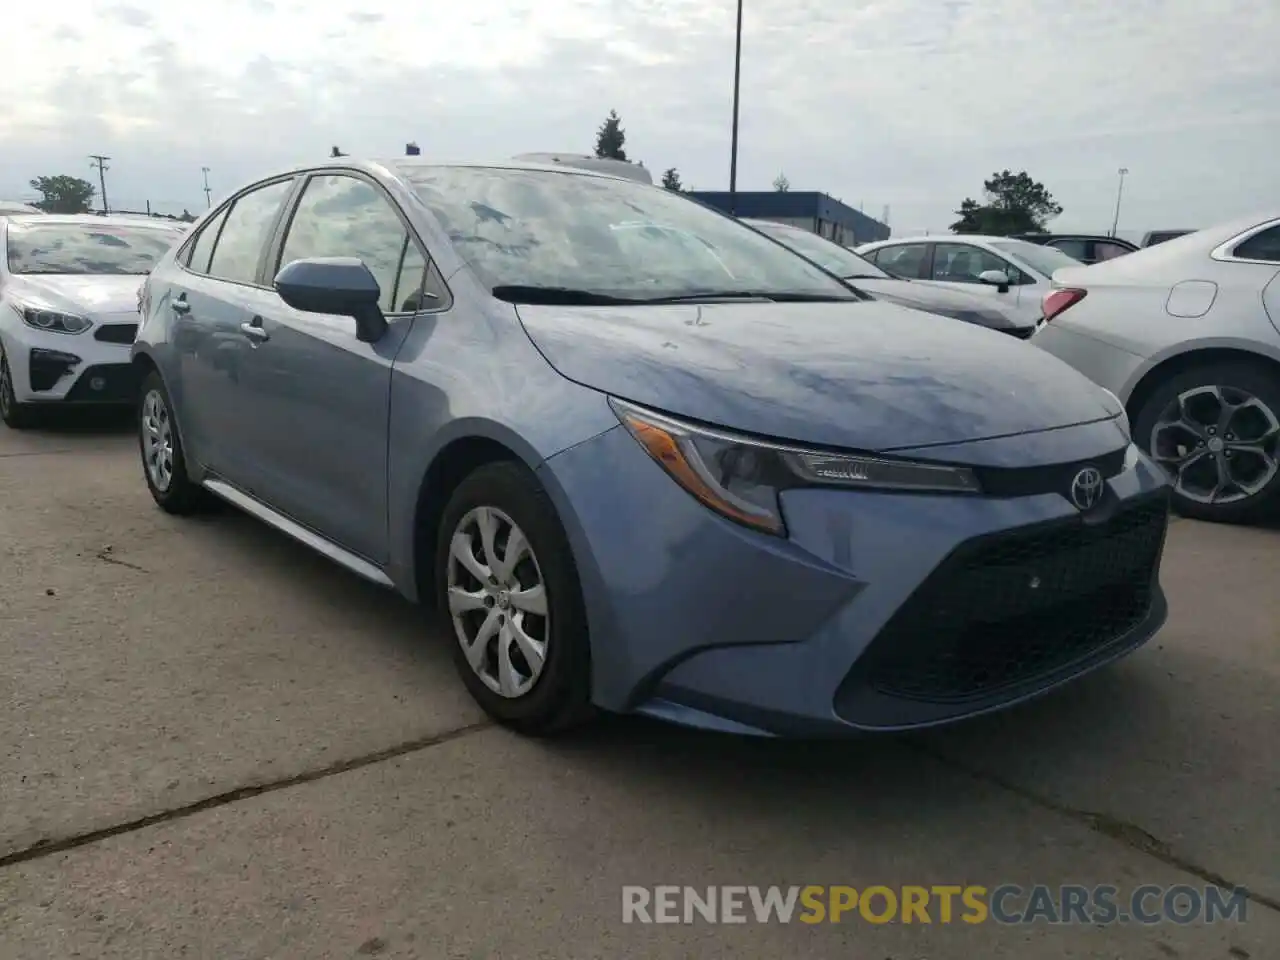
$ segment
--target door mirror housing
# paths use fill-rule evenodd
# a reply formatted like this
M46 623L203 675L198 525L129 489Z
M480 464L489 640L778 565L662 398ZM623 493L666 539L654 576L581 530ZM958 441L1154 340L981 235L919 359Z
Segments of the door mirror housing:
M1010 285L1010 279L1004 271L998 270L985 270L980 273L978 278L981 283L996 286L1001 293L1007 292Z
M302 312L350 316L356 321L358 340L373 344L381 339L388 326L379 304L381 293L377 280L361 259L350 257L326 258L310 258L292 261L280 270L274 281L274 288L286 304Z

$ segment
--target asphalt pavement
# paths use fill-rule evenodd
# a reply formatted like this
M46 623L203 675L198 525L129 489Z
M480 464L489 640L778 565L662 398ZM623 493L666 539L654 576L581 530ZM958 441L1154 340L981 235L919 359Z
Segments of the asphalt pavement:
M103 421L20 434L0 428L0 958L397 958L601 960L837 957L855 960L1084 958L1274 960L1280 947L1280 531L1174 523L1162 577L1172 607L1168 627L1137 655L1018 711L924 735L812 744L730 739L617 718L563 742L526 741L486 722L455 677L444 635L428 616L230 509L194 520L167 517L148 498L129 425ZM623 923L624 886L870 886L1065 885L1139 887L1244 887L1244 916L1203 922L967 923L878 922L854 909L839 923Z

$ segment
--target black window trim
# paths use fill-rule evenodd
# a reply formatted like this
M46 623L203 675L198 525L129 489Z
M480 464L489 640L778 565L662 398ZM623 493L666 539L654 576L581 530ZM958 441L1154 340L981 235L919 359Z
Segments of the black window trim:
M1235 250L1258 235L1274 228L1280 228L1280 218L1275 218L1261 223L1239 234L1216 247L1210 254L1211 258L1220 262L1239 263L1245 263L1275 267L1278 261L1236 256Z
M262 282L265 252L270 248L270 240L259 253L258 263L252 281L237 280L218 276L207 272L201 273L190 268L189 259L199 238L213 221L219 216L227 212L219 225L210 259L211 264L231 210L240 199L255 191L280 183L291 182L291 188L287 191L276 212L267 237L274 237L283 211L287 209L298 189L298 173L292 172L287 174L273 176L256 182L246 187L224 202L201 226L200 231L194 231L186 246L180 250L175 261L183 271L194 276L214 281L261 289L272 289Z
M395 311L384 314L387 318L398 318L446 312L452 308L454 301L453 295L429 250L399 204L382 183L367 172L356 168L340 166L326 166L297 171L298 185L287 200L283 210L285 214L278 219L265 251L262 269L273 263L272 277L278 270L283 251L283 244L307 185L316 177L345 175L366 183L384 198L401 222L407 237L415 242L425 262L423 290L429 288L434 282L440 295L433 304L414 311ZM397 269L397 289L401 270L408 245L402 249Z

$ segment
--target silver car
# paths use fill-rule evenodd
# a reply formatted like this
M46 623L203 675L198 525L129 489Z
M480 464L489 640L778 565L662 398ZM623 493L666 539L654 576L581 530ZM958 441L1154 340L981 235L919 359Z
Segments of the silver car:
M899 238L859 246L856 251L890 274L923 283L962 290L992 299L1024 324L1033 325L1041 319L1041 303L1049 291L1054 270L1081 265L1079 261L1054 248L1005 237L949 235L944 237Z
M1045 299L1045 323L1030 341L1073 365L1126 403L1136 441L1175 476L1174 503L1183 514L1207 520L1251 522L1280 506L1277 446L1280 441L1280 213L1255 215L1180 237L1092 267L1060 270L1054 277L1055 290Z

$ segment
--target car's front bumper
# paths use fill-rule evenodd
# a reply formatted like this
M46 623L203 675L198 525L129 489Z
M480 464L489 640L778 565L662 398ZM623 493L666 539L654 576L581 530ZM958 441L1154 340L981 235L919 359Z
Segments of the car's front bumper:
M1107 479L1104 503L1086 518L1056 491L988 498L889 494L827 489L793 490L782 497L789 535L785 540L746 530L710 512L677 486L621 428L551 458L539 471L565 520L578 564L592 635L593 699L605 709L648 714L696 726L773 735L819 735L922 727L999 709L1043 693L1144 643L1163 623L1167 612L1157 578L1167 519L1167 481L1156 466L1131 446ZM1063 448L1077 452L1096 440L1114 445L1114 425L1093 425L1056 432ZM1019 438L985 444L984 458L1006 464ZM1037 468L1048 478L1052 459Z
M99 331L110 327L109 334L114 336L129 325L127 318L98 325L82 334L70 335L47 332L28 327L20 322L9 324L4 331L2 344L9 366L16 400L21 403L126 404L133 402L138 384L136 372L130 361L131 340L126 342L122 335L113 340L99 339Z

